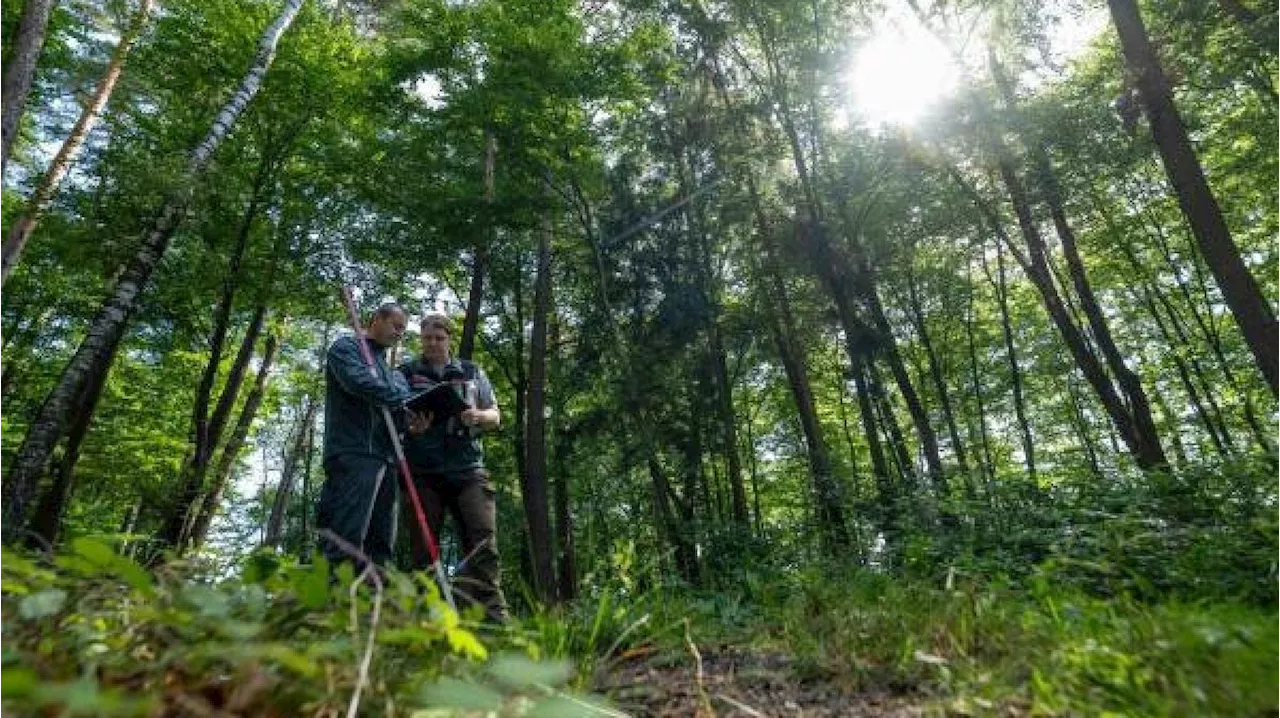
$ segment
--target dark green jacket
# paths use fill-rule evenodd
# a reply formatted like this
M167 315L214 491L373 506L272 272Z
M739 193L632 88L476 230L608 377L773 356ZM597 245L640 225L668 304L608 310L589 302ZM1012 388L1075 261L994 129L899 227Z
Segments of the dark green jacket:
M402 403L409 395L407 387L397 373L390 370L385 361L385 350L371 340L365 339L375 359L377 375L372 374L364 362L355 336L344 336L335 341L328 350L326 362L326 388L324 454L326 460L334 456L351 454L384 459L392 456L393 450L381 407L390 407L395 421L400 422L403 416Z
M432 474L458 474L484 468L484 457L479 431L462 426L454 418L446 421L434 421L424 434L406 435L405 444L406 457L415 475ZM453 359L438 374L424 359L418 358L400 365L398 369L414 392L425 390L442 381L449 369L462 373L466 381L473 385L476 409L492 409L496 404L491 384L480 366L468 361Z

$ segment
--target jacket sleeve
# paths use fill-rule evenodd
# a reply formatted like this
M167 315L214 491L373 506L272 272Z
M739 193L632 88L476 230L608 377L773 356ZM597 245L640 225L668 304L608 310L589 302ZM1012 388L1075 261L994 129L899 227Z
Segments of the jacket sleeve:
M356 344L357 339L345 337L335 342L329 349L327 360L329 369L337 382L349 393L377 405L393 407L400 405L408 396L408 391L403 385L393 380L389 382L381 377L373 374L363 360Z

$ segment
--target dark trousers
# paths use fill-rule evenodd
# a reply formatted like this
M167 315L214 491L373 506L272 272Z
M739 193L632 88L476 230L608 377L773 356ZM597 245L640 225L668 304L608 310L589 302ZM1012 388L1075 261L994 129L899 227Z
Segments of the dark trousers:
M500 586L500 565L497 547L495 492L487 471L480 469L460 475L425 474L415 476L415 482L429 525L438 538L446 509L453 518L453 525L461 540L464 564L453 579L460 608L474 604L483 605L488 619L497 622L505 621L508 614L505 599ZM429 568L431 561L411 507L405 506L411 540L413 568L419 570Z
M361 551L376 564L385 565L390 559L396 525L394 509L397 477L394 466L382 459L351 454L330 457L323 463L326 476L317 510L316 526L318 530L328 529ZM325 557L333 564L347 560L355 561L359 570L364 567L334 543L321 538L320 545Z

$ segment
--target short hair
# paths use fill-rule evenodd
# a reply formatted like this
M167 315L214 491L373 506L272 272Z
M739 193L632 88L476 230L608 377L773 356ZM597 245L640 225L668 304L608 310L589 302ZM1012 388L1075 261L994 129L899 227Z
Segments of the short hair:
M371 321L376 320L385 319L390 316L395 312L399 312L407 316L405 309L398 302L391 301L381 304L376 308L371 316Z
M442 312L427 312L422 318L420 322L420 331L424 332L429 329L438 329L444 331L447 335L453 336L454 322L448 315Z

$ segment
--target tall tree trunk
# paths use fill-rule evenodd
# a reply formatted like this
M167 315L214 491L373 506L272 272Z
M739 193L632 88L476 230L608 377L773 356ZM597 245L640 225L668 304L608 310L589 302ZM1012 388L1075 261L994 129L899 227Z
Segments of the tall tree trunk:
M941 363L935 350L929 334L914 276L909 274L907 278L908 294L912 320L922 347L925 351L931 377L937 392L956 458L960 470L967 475L969 469L942 369Z
M56 545L60 531L62 518L75 486L75 468L111 368L110 364L103 364L96 368L85 389L85 395L80 398L75 409L75 416L69 428L63 454L54 473L52 484L40 498L29 527L30 532L41 537L50 545Z
M578 426L567 421L566 407L570 397L566 389L552 393L554 436L552 459L554 480L553 491L557 587L556 592L559 603L570 603L577 598L577 572L575 563L574 524L571 509L571 485L570 460L579 430ZM557 319L554 305L550 308L551 320L549 324L549 348L554 366L564 366L565 362L561 348L561 322Z
M539 236L537 267L529 358L528 393L528 414L526 420L526 471L522 494L529 531L529 545L532 560L534 593L541 601L549 603L556 600L547 483L546 428L546 377L547 325L551 291L551 250L552 220L549 215L543 218L543 226Z
M686 533L674 518L670 500L676 497L655 455L650 454L646 462L652 485L654 495L655 517L658 528L666 533L673 545L677 571L684 580L691 585L697 585L699 581L699 574L696 551L693 545L688 541Z
M745 434L747 454L749 461L749 470L751 482L753 517L756 536L763 535L763 523L760 501L759 476L758 464L752 427L754 422L754 415L750 411L745 424L746 430Z
M1029 479L1034 484L1037 479L1035 456L1035 445L1026 410L1023 389L1023 379L1014 339L1008 300L1008 287L1005 268L1003 242L997 240L996 245L997 272L993 279L984 253L982 257L984 271L994 287L999 311L1006 356L1009 364L1012 394L1015 416L1019 429L1024 457Z
M740 528L749 528L750 521L738 445L732 383L730 379L719 324L719 315L721 307L720 294L714 275L714 263L705 221L696 204L692 211L685 209L686 225L697 255L694 264L700 292L706 310L703 314L707 335L709 359L716 400L714 407L718 420L716 436L727 463L728 480L732 501L732 518ZM679 158L681 192L686 198L694 192L692 178L692 161L683 153Z
M209 408L230 325L236 290L242 278L241 269L254 221L259 211L261 195L270 172L271 162L264 156L256 173L250 200L241 220L229 265L223 278L220 295L214 310L213 328L209 343L209 355L196 390L192 411L191 454L180 471L178 500L165 520L159 538L174 546L191 521L211 459L228 416L222 412L216 427L211 420ZM219 409L236 397L265 315L265 305L259 307L246 333L218 405Z
M1013 205L1027 248L1027 264L1024 268L1041 295L1044 305L1077 365L1094 390L1120 436L1139 467L1146 470L1162 467L1167 463L1157 437L1149 434L1135 421L1097 357L1088 345L1084 336L1069 313L1054 283L1048 263L1046 247L1032 215L1026 192L1016 174L1007 151L1001 148L998 160L1000 173Z
M313 421L307 426L307 438L301 474L301 509L299 519L299 537L297 549L297 554L300 560L307 561L310 557L310 539L309 532L311 528L310 514L312 509L311 492L311 478L313 469L317 422Z
M1163 454L1148 398L1137 373L1128 367L1123 358L1089 280L1077 245L1074 232L1066 216L1062 191L1046 151L1039 138L1023 128L1035 173L1044 200L1050 210L1053 225L1060 240L1070 279L1095 342L1126 401L1126 408L1132 422L1135 435L1154 458ZM993 76L1003 95L1006 108L1016 116L1017 108L1012 85L992 50L989 60ZM1021 128L1022 122L1014 122ZM1064 285L1064 297L1068 294Z
M242 82L217 115L209 131L191 154L176 191L167 199L151 229L95 318L90 322L89 331L42 405L14 457L3 491L3 523L6 541L12 540L11 533L24 524L30 498L48 462L49 456L67 424L76 397L83 391L94 365L107 362L135 307L139 296L165 252L174 233L182 220L196 184L213 153L230 131L250 100L256 95L273 60L279 39L295 18L304 0L289 0L259 41L255 58Z
M1077 436L1092 472L1100 481L1103 476L1098 460L1097 450L1092 437L1094 432L1084 413L1078 391L1073 377L1068 377L1066 381L1067 391L1071 413L1071 417L1077 429Z
M18 260L41 215L55 194L74 157L92 129L111 95L133 44L148 22L155 0L142 0L139 7L126 30L119 40L93 96L83 109L77 121L30 197L23 213L10 228L3 242L0 281L7 280ZM7 163L11 139L8 129L5 129L4 154ZM7 108L8 92L6 88L5 99ZM39 4L29 0L28 5Z
M54 2L50 0L26 0L23 6L13 50L5 61L0 98L0 127L2 147L0 158L0 175L6 168L34 78L37 64L45 41L47 26ZM5 519L10 517L6 512Z
M302 473L300 531L297 552L299 559L305 562L310 559L311 538L310 534L311 524L310 517L312 506L310 487L313 469L317 422L313 421L308 425L308 434ZM317 352L317 372L321 383L325 374L325 360L330 341L331 326L326 325Z
M749 184L760 243L763 248L763 268L772 310L766 310L773 338L783 364L792 396L797 408L806 445L816 510L827 551L837 556L848 544L848 532L841 493L833 475L828 449L817 413L807 369L802 352L794 340L794 325L787 291L781 275L776 254L754 181L750 179Z
M304 399L306 407L297 429L294 442L283 463L280 478L267 524L263 546L274 547L280 544L284 532L285 518L291 496L299 462L306 450L306 440L314 423L316 408L320 403L308 394Z
M485 205L484 234L472 249L473 267L462 331L457 355L464 359L470 359L473 353L482 302L485 275L488 271L489 253L493 240L494 221L493 216L495 162L496 158L496 139L491 129L486 131L484 167L484 199Z
M965 325L970 373L970 377L977 414L976 418L982 453L983 472L987 479L995 478L995 469L987 423L985 402L978 357L978 352L974 329L975 319L975 290L972 274L972 258L967 262L966 271L967 297L965 317Z
M851 371L855 385L856 394L860 417L872 464L873 478L877 493L879 527L891 544L895 539L900 517L899 497L896 483L890 473L881 442L864 359L860 356L851 362Z
M577 587L573 532L573 521L570 509L570 471L567 459L574 437L566 430L557 433L556 462L557 471L553 489L555 510L555 537L557 560L557 598L560 603L570 603L577 598Z
M880 334L881 346L916 429L931 478L940 492L945 491L945 477L934 431L902 361L878 295L875 276L866 260L864 253L859 250L857 267L845 273L847 277L856 279L856 293L871 311L874 324ZM762 23L757 16L756 22L769 71L778 117L791 148L795 169L805 196L810 217L800 225L802 233L829 261L848 262L830 247L823 207L815 182L805 158L788 98L782 68Z
M1171 86L1152 47L1136 0L1107 0L1119 36L1128 71L1135 81L1169 180L1198 245L1274 397L1280 389L1280 334L1272 307L1243 261L1239 249L1231 235L1220 207L1207 181L1174 101Z
M268 335L254 383L239 414L236 424L231 433L215 467L212 484L204 495L186 538L179 543L197 548L204 544L210 526L220 504L222 495L234 471L237 460L265 395L271 368L278 352L279 344L277 336L273 333Z
M899 474L906 480L912 480L916 475L916 467L889 398L884 389L883 377L874 361L869 359L866 364L868 373L870 396L878 414L878 420L888 438L891 450L899 469Z
M188 533L197 509L213 455L229 417L230 408L237 399L244 374L249 364L265 319L266 307L260 303L246 331L220 396L213 421L204 419L212 388L212 375L220 363L221 341L216 335L225 333L225 327L215 329L214 348L206 366L205 377L198 390L194 410L193 449L181 472L179 482L180 489L176 499L167 510L158 539L181 552L185 548L181 541ZM229 317L219 316L225 322Z
M892 329L877 294L873 289L866 298L877 330L880 348L910 415L918 436L928 472L935 489L940 495L946 493L946 478L944 474L936 437L927 414L911 380L892 334Z
M858 484L860 471L856 447L849 419L849 411L847 407L846 397L849 393L848 384L852 379L852 368L843 373L837 385L837 392L839 409L842 428L847 448L850 471L855 488Z

